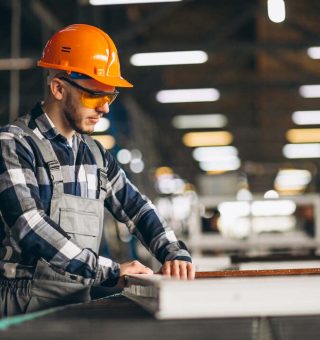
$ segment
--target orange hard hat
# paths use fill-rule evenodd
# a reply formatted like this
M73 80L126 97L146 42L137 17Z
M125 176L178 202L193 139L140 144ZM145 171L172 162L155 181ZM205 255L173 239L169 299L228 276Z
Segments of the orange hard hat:
M90 25L82 24L73 24L55 33L51 39L47 43L43 51L42 56L37 65L41 67L53 69L64 70L68 73L75 72L85 75L92 78L101 83L112 86L119 87L132 87L133 85L121 77L120 66L117 50L111 38L104 32L98 28Z

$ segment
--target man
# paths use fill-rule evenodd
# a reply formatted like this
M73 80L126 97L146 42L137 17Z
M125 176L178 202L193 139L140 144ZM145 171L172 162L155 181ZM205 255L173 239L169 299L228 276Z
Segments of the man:
M109 107L118 94L115 87L132 87L121 75L116 47L108 35L96 27L76 23L59 31L48 42L37 65L48 69L49 94L42 103L38 103L30 113L20 118L12 125L0 129L1 154L0 159L0 243L0 309L2 317L75 302L89 301L91 286L123 287L125 274L153 274L152 270L137 261L119 264L98 254L103 224L103 212L104 206L134 234L162 264L161 272L165 275L183 279L194 279L194 270L189 253L159 217L153 205L132 185L109 152L105 150L88 136L101 116L109 112Z

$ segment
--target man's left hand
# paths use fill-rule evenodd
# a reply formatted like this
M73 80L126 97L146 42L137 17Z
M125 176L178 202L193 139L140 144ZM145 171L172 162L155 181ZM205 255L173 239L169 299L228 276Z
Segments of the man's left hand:
M171 261L166 261L162 266L160 270L160 273L166 276L170 276L178 279L189 280L193 280L195 277L195 268L193 264L189 262L185 261L178 260L175 260Z

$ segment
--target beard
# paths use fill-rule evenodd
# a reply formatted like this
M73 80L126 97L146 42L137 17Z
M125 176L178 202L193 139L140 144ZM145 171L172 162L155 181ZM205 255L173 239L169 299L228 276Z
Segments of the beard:
M64 114L65 118L69 124L72 129L78 133L83 134L88 134L93 133L94 129L93 127L89 128L89 127L86 129L83 123L83 117L78 112L77 107L72 99L72 96L68 95L66 99Z

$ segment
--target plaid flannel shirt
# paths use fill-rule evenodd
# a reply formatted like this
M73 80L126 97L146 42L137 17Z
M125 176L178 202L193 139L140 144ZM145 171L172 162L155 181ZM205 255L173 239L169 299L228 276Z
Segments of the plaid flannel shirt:
M71 241L67 233L49 217L52 186L42 155L32 139L14 125L8 125L0 129L0 143L1 147L0 166L0 277L13 278L32 278L37 260L42 258L60 271L81 276L89 284L110 286L118 281L120 265L108 258L99 256L89 249L83 249ZM192 262L188 252L176 238L173 232L159 216L151 202L139 192L135 186L130 182L111 154L105 150L109 193L105 201L105 206L116 219L126 224L128 228L161 263L169 260L178 259ZM61 166L65 193L88 198L97 198L97 167L94 157L81 134L74 134L72 148L68 142L57 130L38 103L29 115L24 116L29 126L41 139L46 139L56 154Z

